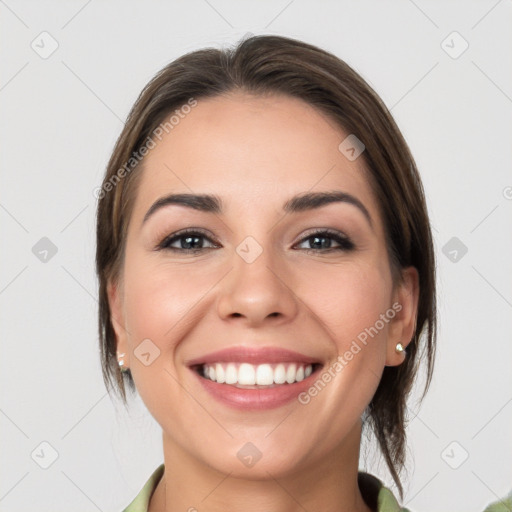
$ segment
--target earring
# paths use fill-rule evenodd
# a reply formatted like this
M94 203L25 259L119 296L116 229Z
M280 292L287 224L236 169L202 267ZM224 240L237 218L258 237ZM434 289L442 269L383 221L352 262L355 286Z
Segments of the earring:
M128 368L124 367L124 359L125 353L120 353L119 356L121 359L118 360L118 362L120 369L121 373L126 373L124 372L128 371Z
M405 350L402 344L400 343L398 343L395 348L395 350L397 353L401 353L405 351Z

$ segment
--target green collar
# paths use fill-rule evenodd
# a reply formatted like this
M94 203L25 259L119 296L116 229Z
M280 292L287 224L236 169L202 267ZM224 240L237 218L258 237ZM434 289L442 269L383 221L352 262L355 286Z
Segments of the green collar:
M405 508L401 508L391 491L383 485L381 481L371 474L363 472L359 472L358 477L358 483L363 497L369 506L376 512L411 512ZM164 464L162 463L152 474L139 493L135 498L122 512L147 512L149 503L151 496L162 476L164 472Z

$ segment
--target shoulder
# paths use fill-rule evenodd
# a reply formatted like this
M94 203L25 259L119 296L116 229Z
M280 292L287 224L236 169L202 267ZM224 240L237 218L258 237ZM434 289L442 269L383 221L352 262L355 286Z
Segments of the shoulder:
M412 512L407 509L401 507L391 491L383 485L379 479L368 473L358 472L358 483L364 499L368 505L373 510L377 512ZM164 462L156 468L137 495L127 507L121 512L147 512L150 499L154 491L164 472ZM487 510L484 512L502 512L499 510Z
M401 507L398 501L390 489L384 486L383 482L376 477L368 473L359 471L358 476L358 483L362 496L369 507L376 512L411 512L409 509Z
M164 463L156 468L135 498L132 501L122 512L147 512L149 503L151 496L162 476L164 472Z
M364 499L369 507L376 512L413 512L407 508L404 508L400 506L398 501L393 494L391 490L386 487L378 478L368 473L362 472L358 472L358 484ZM512 512L512 489L509 494L503 498L489 504L483 512Z
M398 501L390 489L384 486L383 482L376 477L368 473L359 471L358 476L358 483L362 496L369 507L376 512L413 512L408 509L401 507ZM154 491L164 472L164 462L156 468L137 495L127 507L121 512L147 512L148 507L151 496ZM506 497L488 505L483 512L510 512L512 509L512 490Z
M512 489L507 496L503 498L488 505L483 512L508 512L512 511Z

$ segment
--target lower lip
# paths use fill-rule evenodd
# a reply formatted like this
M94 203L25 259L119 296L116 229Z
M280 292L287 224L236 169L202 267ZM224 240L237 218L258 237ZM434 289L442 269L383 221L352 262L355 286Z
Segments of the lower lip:
M263 387L259 389L243 389L230 385L218 383L200 376L197 372L192 370L195 375L200 381L202 385L215 399L231 407L246 410L263 410L276 408L284 405L297 398L299 394L303 392L310 387L313 379L317 374L318 370L300 382L280 385L270 388Z

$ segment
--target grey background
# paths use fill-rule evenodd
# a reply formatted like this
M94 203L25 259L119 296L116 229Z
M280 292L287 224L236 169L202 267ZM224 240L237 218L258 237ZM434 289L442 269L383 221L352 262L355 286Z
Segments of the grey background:
M146 82L168 62L189 50L235 42L247 32L287 35L317 44L343 58L367 79L391 109L412 150L422 174L434 229L439 275L440 322L437 365L433 385L421 408L411 400L409 476L404 503L413 511L477 511L512 489L512 285L512 181L511 164L512 118L512 1L288 1L239 2L224 0L165 2L90 1L47 2L0 0L2 50L0 84L1 125L0 268L0 430L0 511L38 511L119 511L133 499L156 466L163 461L160 429L137 398L127 412L107 395L101 379L96 332L97 294L94 270L95 188L100 184L105 165L131 105ZM360 465L393 486L383 462L370 455ZM48 240L46 236L58 251L53 256Z

